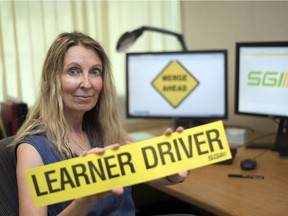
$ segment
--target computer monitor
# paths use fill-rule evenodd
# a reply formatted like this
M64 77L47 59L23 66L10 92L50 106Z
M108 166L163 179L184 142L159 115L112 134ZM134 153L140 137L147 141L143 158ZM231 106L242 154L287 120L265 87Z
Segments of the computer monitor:
M288 154L288 42L240 42L236 44L236 62L235 109L235 113L254 116L260 116L270 118L275 118L279 119L279 123L276 140L273 146L274 150L279 150L281 155Z
M181 124L185 128L190 127L215 120L227 119L227 50L204 50L200 51L166 52L126 53L126 92L127 100L126 113L127 118L150 118L175 119L175 127Z

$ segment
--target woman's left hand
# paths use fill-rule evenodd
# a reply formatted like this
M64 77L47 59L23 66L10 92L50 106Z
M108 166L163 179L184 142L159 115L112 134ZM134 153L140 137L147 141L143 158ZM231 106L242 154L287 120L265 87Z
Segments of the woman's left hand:
M181 172L180 172L176 174L171 175L166 177L166 179L169 183L176 184L184 181L189 174L189 171L183 171ZM164 133L167 136L171 135L173 132L172 128L167 128ZM180 133L185 129L181 126L180 126L176 128L176 132Z
M172 128L167 128L164 133L164 135L168 136L172 134L174 132ZM181 126L180 126L176 128L176 132L180 133L185 129Z
M169 185L171 185L179 183L184 181L188 175L189 173L189 171L181 171L181 172L168 176L167 176L163 178L157 179L150 181L150 183L151 183L158 186ZM171 128L167 128L164 133L164 135L169 136L173 133L173 129ZM180 126L181 127L177 127L176 132L181 133L184 129L184 128Z
M165 180L172 184L176 184L179 183L184 182L186 178L189 174L189 171L183 171L179 172L179 173L168 176L166 176Z

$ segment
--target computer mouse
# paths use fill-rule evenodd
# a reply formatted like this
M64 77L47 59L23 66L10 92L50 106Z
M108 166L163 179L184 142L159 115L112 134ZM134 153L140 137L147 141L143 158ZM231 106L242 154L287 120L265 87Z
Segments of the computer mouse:
M240 166L241 164L241 169L246 170L251 170L255 169L257 165L257 161L254 159L243 159L242 161L241 159Z

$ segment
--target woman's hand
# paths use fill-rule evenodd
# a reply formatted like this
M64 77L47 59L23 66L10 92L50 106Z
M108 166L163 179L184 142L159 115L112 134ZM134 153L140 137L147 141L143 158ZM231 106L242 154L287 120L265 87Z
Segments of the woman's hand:
M167 135L168 136L172 134L173 133L173 129L171 128L167 128L164 133L164 135ZM180 126L176 128L176 132L180 133L185 129L181 126Z
M189 171L184 171L180 172L176 174L171 175L166 177L165 180L172 184L176 184L184 181L187 176L189 175ZM164 133L164 135L168 136L172 134L173 132L172 128L167 128ZM176 128L176 132L180 133L185 129L181 126L180 126Z
M93 148L88 151L83 151L81 155L79 156L86 156L88 154L96 154L100 155L104 154L105 151L109 149L113 150L117 150L121 145L117 143L115 144L114 144L107 146L103 148L97 147Z
M168 176L166 176L165 180L172 184L176 184L179 183L184 182L186 178L189 174L189 171L183 171L179 172L179 173Z
M189 175L189 171L181 171L181 172L168 176L167 176L163 178L157 179L150 182L151 183L158 186L165 185L171 185L179 183L184 181L187 176ZM167 128L164 133L164 135L169 136L174 132L172 128ZM184 129L183 127L179 126L178 128L177 126L176 132L181 133Z
M114 194L119 195L123 194L124 190L123 186L118 188L113 189L110 191L105 192L97 194L96 194L81 198L78 199L78 202L94 203L98 201L98 200L107 196L111 194L111 193ZM89 154L95 154L100 155L104 154L105 151L109 149L112 150L117 150L121 145L117 143L105 147L103 148L96 147L89 150L90 151L85 151L79 156L85 156Z

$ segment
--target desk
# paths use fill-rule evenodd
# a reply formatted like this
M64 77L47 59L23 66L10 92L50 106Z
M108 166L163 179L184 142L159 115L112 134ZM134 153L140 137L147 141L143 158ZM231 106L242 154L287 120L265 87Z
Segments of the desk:
M237 154L232 165L211 165L192 170L189 176L184 183L168 187L157 187L155 188L177 198L190 203L200 208L221 216L229 215L238 216L288 215L288 160L280 160L277 152L267 150L264 154L257 158L257 169L250 171L244 171L240 169L240 160L247 158L253 158L265 150L259 149L246 149L242 147L238 149ZM263 175L265 179L231 178L227 177L228 173L235 173L259 175Z

